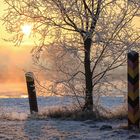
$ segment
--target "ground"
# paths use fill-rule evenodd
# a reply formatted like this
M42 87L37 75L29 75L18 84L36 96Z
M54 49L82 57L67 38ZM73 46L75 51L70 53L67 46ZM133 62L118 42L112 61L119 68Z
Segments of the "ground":
M99 121L85 120L87 121L75 121L69 120L51 119L47 118L40 121L37 117L36 119L33 117L29 118L30 114L28 98L12 98L2 99L1 97L0 102L0 140L126 140L130 139L139 140L140 138L140 131L135 131L124 129L124 126L127 126L127 120L112 119ZM45 113L46 113L48 109L55 110L59 108L65 107L69 107L70 104L72 104L71 100L66 97L49 97L45 98L40 97L38 100L39 112L40 114ZM122 106L124 110L123 101L121 97L103 97L101 104L109 110L113 112L121 112L122 108L118 106Z
M37 120L29 119L30 120L19 121L15 121L1 120L0 123L0 140L125 140L132 139L139 140L140 138L140 133L137 132L124 129L122 126L126 125L126 120L118 120L94 121L90 120L82 121L70 121L54 119L41 120Z

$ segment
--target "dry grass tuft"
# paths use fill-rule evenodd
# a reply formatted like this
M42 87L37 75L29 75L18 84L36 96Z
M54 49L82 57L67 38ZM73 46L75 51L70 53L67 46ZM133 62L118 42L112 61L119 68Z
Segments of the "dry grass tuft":
M97 116L95 112L86 112L79 110L62 110L60 109L56 111L49 111L48 116L48 117L53 118L59 118L64 119L77 120L81 121L86 120L90 120L88 119L92 120L96 120L97 118Z
M127 109L124 105L117 107L112 110L107 109L102 107L103 106L98 106L98 108L95 108L94 111L87 112L80 110L82 109L77 109L71 106L67 107L55 107L47 108L44 110L43 110L36 115L33 115L29 118L36 119L44 119L53 118L57 119L74 120L80 121L89 120L96 120L113 119L125 119L127 116Z

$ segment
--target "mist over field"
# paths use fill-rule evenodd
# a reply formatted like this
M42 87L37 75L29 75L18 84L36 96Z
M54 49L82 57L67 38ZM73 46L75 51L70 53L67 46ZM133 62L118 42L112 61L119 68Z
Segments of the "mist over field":
M33 64L31 55L29 46L23 47L25 46L17 47L12 47L8 46L2 47L1 45L0 54L0 95L1 97L5 96L12 97L19 97L22 95L23 95L27 94L26 87L25 76L25 71L32 71ZM112 73L113 73L110 77L110 81L123 80L121 79L126 80L126 67L123 67L111 72ZM55 74L51 71L52 72L47 72L44 77L45 79L50 78L50 75L54 76ZM53 63L50 58L47 58L46 66L48 64L49 66L51 62L51 66ZM44 58L46 55L49 56L47 54L44 54Z
M25 72L23 71L30 71L32 66L32 61L31 57L30 50L28 47L28 46L24 48L25 47L1 46L0 49L0 96L16 96L14 95L20 96L18 95L26 92L26 88L25 77L24 78Z

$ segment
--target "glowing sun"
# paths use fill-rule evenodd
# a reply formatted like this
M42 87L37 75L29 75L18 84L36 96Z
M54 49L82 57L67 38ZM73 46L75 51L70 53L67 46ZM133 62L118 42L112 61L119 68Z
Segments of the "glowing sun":
M21 29L24 35L29 36L32 30L32 25L28 24L26 24L22 26Z

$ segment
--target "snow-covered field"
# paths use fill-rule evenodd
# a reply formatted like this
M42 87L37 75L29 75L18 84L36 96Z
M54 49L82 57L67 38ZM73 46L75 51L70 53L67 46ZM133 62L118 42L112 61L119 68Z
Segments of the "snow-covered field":
M71 121L55 119L46 119L42 120L34 119L30 119L28 118L29 110L29 106L28 99L26 98L8 98L6 99L0 99L0 140L115 140L140 139L140 135L138 132L122 129L124 128L122 127L127 125L127 120L114 120L96 121L96 122L91 120L81 121ZM67 106L71 104L71 100L65 97L61 98L62 97L51 97L43 98L39 97L38 99L38 103L40 112L43 111L47 110L49 108L61 106ZM102 105L106 107L106 108L113 109L117 107L115 106L119 106L123 103L123 99L120 97L115 98L113 97L103 97L101 100Z
M17 119L19 120L23 120L27 118L28 114L30 114L28 98L0 98L0 117L1 119L6 118L13 120ZM66 97L57 97L53 96L51 97L38 97L38 102L39 112L44 112L51 108L54 109L54 108L63 107L68 107L72 104L72 100L70 98ZM122 97L102 97L101 99L101 103L104 107L112 110L112 112L115 107L116 109L116 106L119 106L124 103Z
M111 121L102 122L84 121L82 122L74 121L54 120L51 119L47 120L36 120L16 121L0 121L0 139L3 140L123 140L134 139L138 139L140 138L138 133L135 133L127 130L121 129L120 130L120 125L121 125L125 122ZM108 125L110 126L105 126Z

